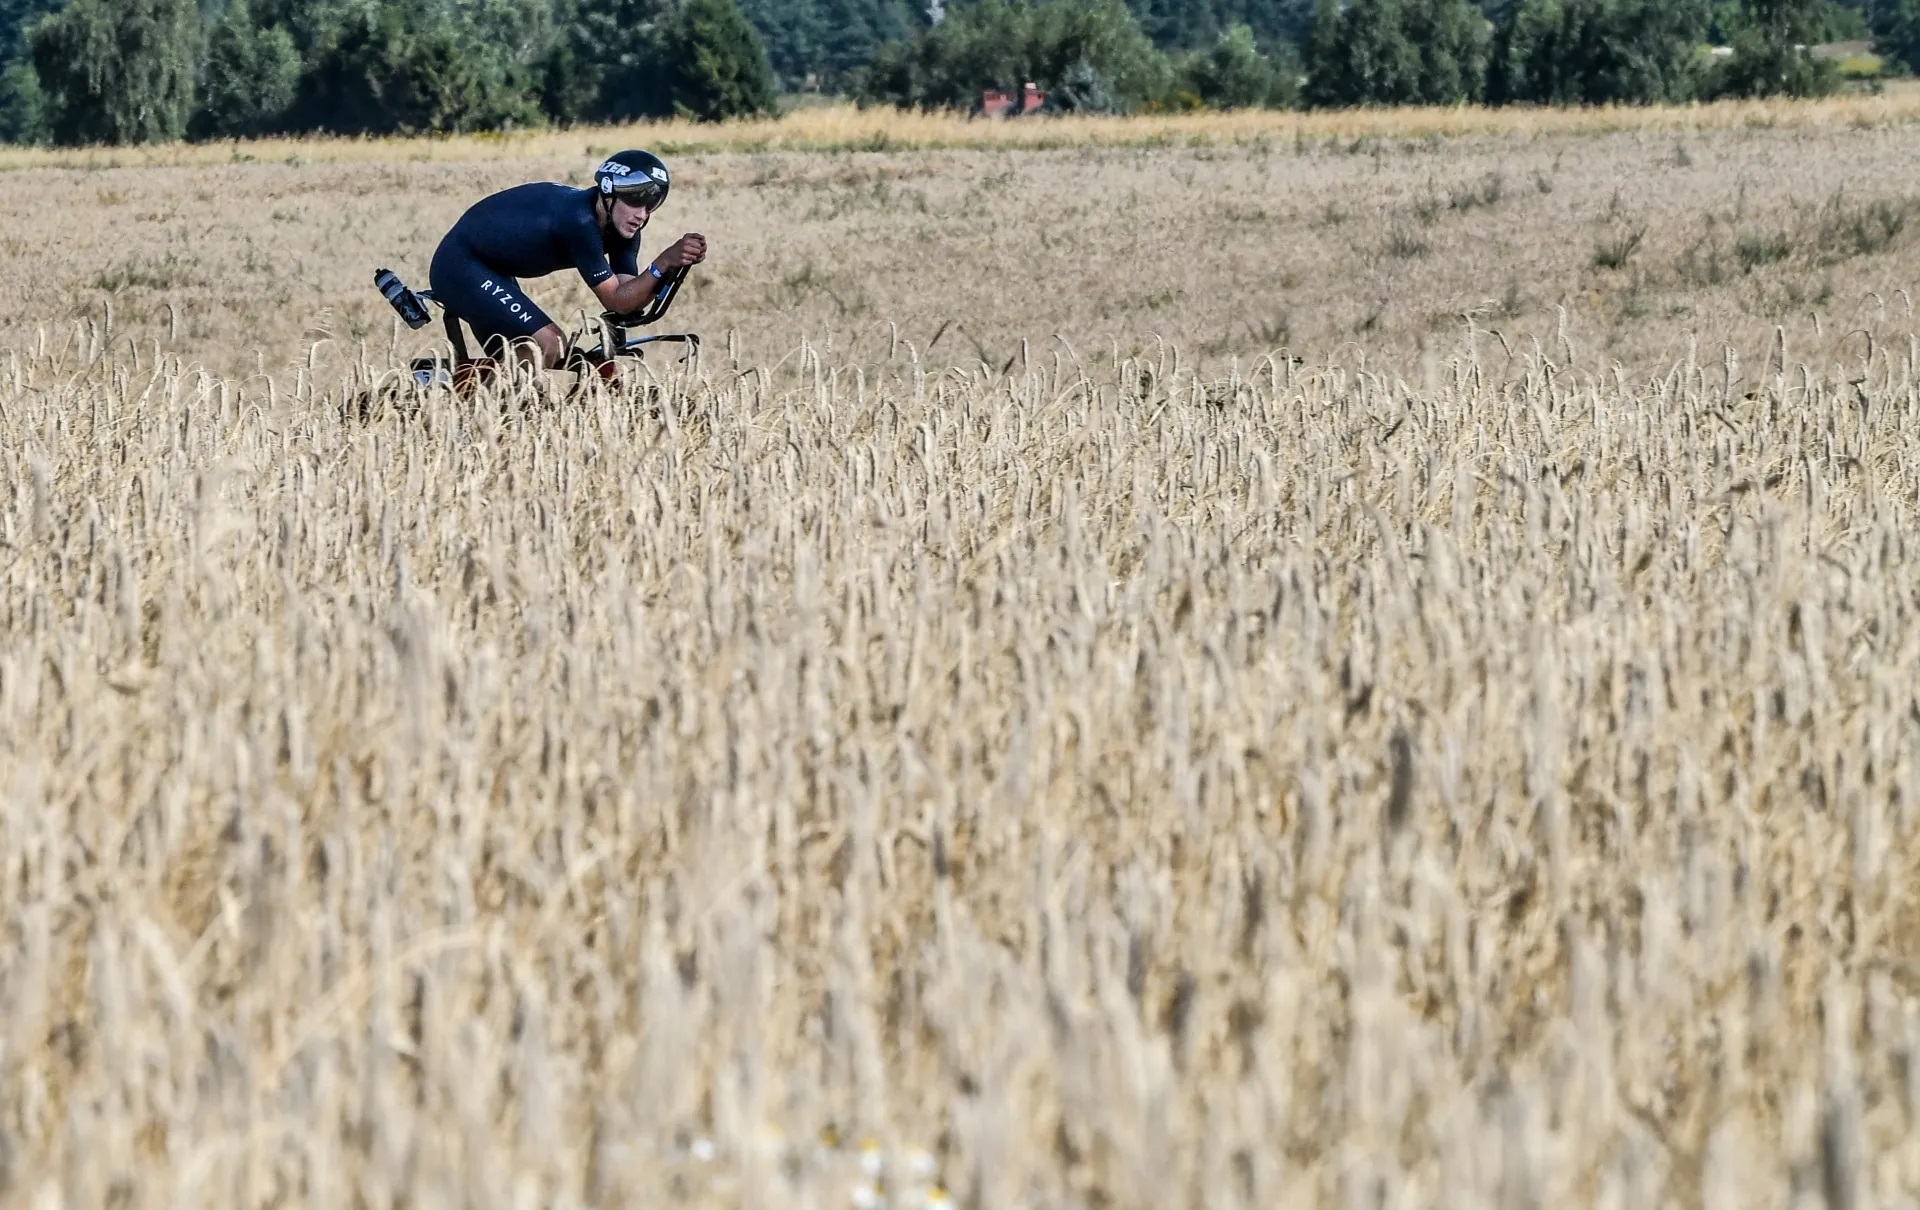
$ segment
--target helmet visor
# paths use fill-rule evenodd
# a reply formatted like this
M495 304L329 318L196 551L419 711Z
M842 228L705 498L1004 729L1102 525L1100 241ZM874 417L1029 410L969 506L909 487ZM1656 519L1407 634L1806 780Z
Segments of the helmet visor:
M640 207L652 212L658 209L667 196L667 187L650 178L616 183L613 188L613 196L631 206Z

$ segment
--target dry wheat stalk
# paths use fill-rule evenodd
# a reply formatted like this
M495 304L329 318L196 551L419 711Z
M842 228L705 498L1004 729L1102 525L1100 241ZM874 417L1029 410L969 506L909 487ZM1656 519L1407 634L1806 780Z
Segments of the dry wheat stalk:
M1836 373L1791 362L1739 387L1709 358L1642 380L1546 348L1494 366L1483 343L1451 352L1422 385L1345 367L1265 361L1204 379L1166 355L957 370L912 360L860 365L804 347L777 372L661 372L652 392L563 403L541 390L343 418L340 400L376 370L288 388L60 344L0 382L0 955L0 1205L788 1205L927 1204L934 1179L961 1205L1747 1205L1796 1197L1889 1206L1920 1180L1915 1051L1916 603L1906 561L1916 510L1915 367L1901 344Z

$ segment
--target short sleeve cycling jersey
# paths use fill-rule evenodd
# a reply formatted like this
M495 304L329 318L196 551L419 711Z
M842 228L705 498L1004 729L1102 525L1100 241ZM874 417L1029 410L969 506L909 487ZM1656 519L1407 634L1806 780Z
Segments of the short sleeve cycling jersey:
M541 277L573 266L591 289L616 274L637 275L639 239L625 240L603 231L593 210L595 192L555 183L530 183L500 191L480 200L466 211L448 234L447 242L460 244L479 263L510 277Z
M532 335L553 322L524 292L518 277L541 277L573 266L590 288L618 274L638 275L639 236L627 241L603 232L594 212L594 192L553 183L531 183L495 193L474 204L440 242L429 269L433 295L453 315L465 320L484 341L492 336L509 340Z

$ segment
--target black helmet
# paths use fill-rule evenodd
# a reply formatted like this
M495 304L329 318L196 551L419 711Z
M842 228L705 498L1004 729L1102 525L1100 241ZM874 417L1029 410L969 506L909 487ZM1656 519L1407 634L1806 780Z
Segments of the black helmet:
M597 190L602 196L618 198L656 212L667 198L670 184L668 169L660 158L645 150L626 150L609 157L594 172Z

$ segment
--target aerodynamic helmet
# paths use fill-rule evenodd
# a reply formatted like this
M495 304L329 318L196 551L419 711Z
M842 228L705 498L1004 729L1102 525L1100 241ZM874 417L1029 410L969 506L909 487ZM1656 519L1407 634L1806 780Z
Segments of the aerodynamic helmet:
M618 198L631 204L644 207L650 212L657 211L667 198L670 185L669 173L663 161L652 153L642 150L625 150L612 155L599 165L594 174L597 190L602 196Z

